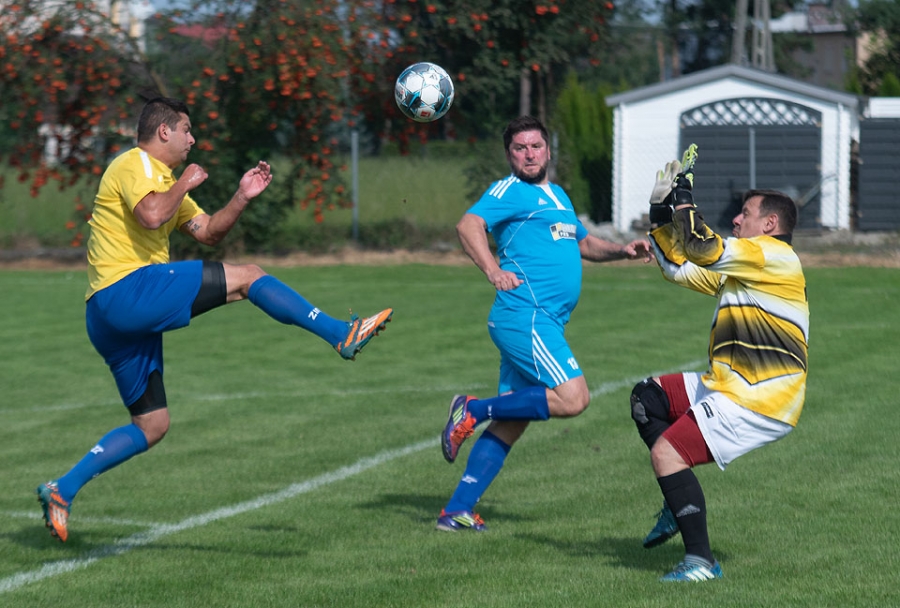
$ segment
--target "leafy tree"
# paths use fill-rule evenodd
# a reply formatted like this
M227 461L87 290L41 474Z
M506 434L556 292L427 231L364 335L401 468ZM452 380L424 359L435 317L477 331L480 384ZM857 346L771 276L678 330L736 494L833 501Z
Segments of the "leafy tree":
M338 179L334 160L342 131L355 126L362 114L360 103L375 93L376 67L386 54L384 47L373 42L378 13L367 0L262 0L252 3L229 0L189 2L154 19L147 53L90 1L0 0L0 133L7 134L2 161L18 169L21 181L31 181L33 194L55 177L63 186L84 175L97 180L109 158L133 140L135 120L144 98L161 94L184 99L189 104L198 139L192 160L214 168L200 198L205 201L225 202L246 165L260 158L285 158L285 167L266 205L253 205L242 225L248 246L262 246L290 204L308 208L319 221L327 209L349 202L346 186ZM61 136L58 167L45 162L41 125L57 126Z
M152 78L143 68L135 42L90 3L21 1L0 3L0 129L4 139L0 161L17 169L20 182L30 182L33 196L52 179L62 187L73 184L81 178L99 177L107 158L118 150L130 135L129 106L134 102L135 82ZM74 244L79 245L84 235L73 221ZM55 149L55 157L44 158L45 146L49 141ZM75 212L82 216L85 203L76 200Z
M458 94L453 113L441 122L451 136L495 133L498 126L518 114L532 113L545 119L551 115L550 107L558 89L557 81L577 60L596 67L602 63L609 21L614 9L613 3L593 0L429 0L405 1L385 0L384 26L396 32L403 44L397 45L395 57L384 66L394 75L406 64L421 60L428 60L442 65L454 78ZM384 81L393 84L389 75ZM391 121L397 114L390 112Z
M856 14L847 16L851 25L861 33L868 34L871 42L871 54L856 77L859 83L860 92L869 95L884 95L883 89L892 90L891 76L895 79L900 76L900 4L894 0L860 0Z
M559 97L557 108L557 123L560 128L560 150L564 160L560 165L560 181L566 186L577 211L588 214L594 222L612 221L612 179L613 129L612 109L606 105L605 98L612 92L608 86L600 86L590 89L581 84L573 72L566 78L565 87Z

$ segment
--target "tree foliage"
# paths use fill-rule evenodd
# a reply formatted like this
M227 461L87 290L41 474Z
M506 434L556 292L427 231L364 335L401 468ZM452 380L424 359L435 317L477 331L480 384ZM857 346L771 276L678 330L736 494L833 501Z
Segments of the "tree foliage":
M871 53L865 63L856 75L861 93L869 95L891 95L887 91L895 90L893 84L900 75L900 3L894 0L861 0L855 15L851 15L851 22L861 32L869 35Z
M210 212L229 198L237 177L258 158L283 160L266 203L251 206L239 228L250 247L263 243L289 207L300 206L321 220L329 208L349 204L349 191L338 175L338 153L344 151L350 129L363 129L365 140L375 146L394 139L404 151L415 137L423 141L435 135L473 139L487 133L496 136L498 126L523 111L550 118L563 75L574 68L584 71L602 66L611 49L608 27L616 7L609 1L579 0L184 0L146 20L147 34L141 41L130 36L128 26L103 13L92 0L0 0L0 137L4 138L0 163L13 166L35 194L54 178L62 187L82 178L97 180L112 156L133 142L136 119L145 100L161 94L188 102L197 143L190 159L212 169L200 197ZM455 107L444 120L422 125L402 118L393 101L394 78L407 64L431 60L449 70L458 89ZM59 144L48 157L48 142Z

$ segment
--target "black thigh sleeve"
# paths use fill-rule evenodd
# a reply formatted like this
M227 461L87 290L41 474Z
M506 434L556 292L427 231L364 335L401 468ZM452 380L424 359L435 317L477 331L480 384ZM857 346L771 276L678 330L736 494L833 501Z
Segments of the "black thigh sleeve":
M162 376L158 370L154 370L148 377L148 382L146 391L138 400L131 404L127 408L132 416L146 414L167 407L167 401Z
M191 318L225 304L227 300L227 289L224 268L222 262L208 261L203 261L202 276L200 289L191 307Z

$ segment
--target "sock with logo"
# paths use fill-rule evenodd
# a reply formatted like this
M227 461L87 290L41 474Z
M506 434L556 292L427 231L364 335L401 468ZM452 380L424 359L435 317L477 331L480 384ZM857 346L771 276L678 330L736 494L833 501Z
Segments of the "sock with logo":
M142 430L134 424L129 425L115 429L106 434L69 472L57 480L59 492L62 498L68 502L72 501L79 490L93 478L110 469L147 450L149 445Z
M510 393L486 399L476 399L469 402L467 406L468 410L478 422L488 419L499 420L547 420L550 416L546 390L543 386L535 386Z
M348 326L346 322L335 319L322 312L307 301L298 293L278 279L270 275L266 275L253 282L248 292L248 298L252 303L274 319L282 323L298 326L318 336L330 344L335 345L344 339L348 332Z
M705 499L700 483L691 469L686 469L673 474L656 479L668 505L677 520L687 554L698 556L712 563L714 559L711 551L708 534Z
M467 463L466 470L445 509L447 513L462 511L473 511L476 504L500 471L511 448L490 432L484 431L472 448Z

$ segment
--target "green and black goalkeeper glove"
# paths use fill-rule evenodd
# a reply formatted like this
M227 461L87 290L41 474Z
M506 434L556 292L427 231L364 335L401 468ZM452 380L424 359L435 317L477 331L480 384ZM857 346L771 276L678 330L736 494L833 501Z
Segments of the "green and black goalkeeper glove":
M694 206L692 194L693 180L694 176L693 169L698 155L696 144L692 144L684 151L681 163L681 171L677 174L669 203L672 209L680 205L689 204Z
M658 172L656 182L650 198L650 208L649 217L651 224L660 226L671 222L674 206L685 204L692 204L693 167L697 157L697 145L692 143L684 153L681 161L675 160L666 164L665 169Z

